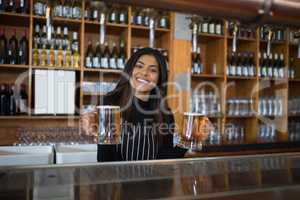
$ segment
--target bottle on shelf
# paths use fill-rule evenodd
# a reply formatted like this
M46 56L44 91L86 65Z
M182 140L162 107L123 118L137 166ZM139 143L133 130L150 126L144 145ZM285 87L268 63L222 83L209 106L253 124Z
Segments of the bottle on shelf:
M47 3L46 5L46 0L35 0L34 5L34 14L40 16L44 16L46 11L46 7Z
M203 73L203 67L201 57L201 48L199 47L197 47L197 51L192 53L192 73L195 74L199 74Z
M6 0L6 4L5 9L6 12L16 12L16 1L14 0Z
M127 24L128 22L128 14L126 6L125 8L121 8L120 11L118 20L120 24Z
M43 67L47 66L47 53L46 44L43 44L42 49L40 55L39 65Z
M63 59L64 57L63 62L63 67L68 68L70 68L72 65L72 56L70 44L69 43L67 47L63 52Z
M293 79L297 76L296 71L295 62L293 57L291 57L290 60L290 65L288 71L288 77L289 79Z
M33 37L33 46L35 46L36 44L37 48L39 48L41 47L41 43L40 38L41 38L40 33L40 28L39 24L36 24L35 27L35 31Z
M267 63L268 65L267 53L265 52L264 51L263 56L261 60L260 67L260 77L267 77Z
M46 25L43 25L41 37L40 38L41 42L41 46L45 45L47 49L48 44L46 43L48 42L47 38L47 34Z
M142 17L142 25L147 26L145 27L149 27L150 22L150 18L148 12L149 14L150 10L149 8L144 8L146 9L142 9L142 15L141 13Z
M78 34L77 32L73 32L72 44L71 48L72 52L77 51L78 52L79 51L79 47Z
M72 4L71 0L65 0L62 8L63 10L63 17L68 18L72 18Z
M117 61L117 68L119 69L123 69L125 68L126 56L125 44L123 40L121 40L120 43L119 53Z
M280 60L278 66L279 64L278 74L279 72L279 78L284 78L285 74L284 70L285 72L285 66L284 55L282 52L280 55Z
M61 34L61 27L59 26L58 25L57 29L55 41L55 45L56 45L55 49L59 49L59 47L62 47L63 43L63 36Z
M67 46L70 46L70 41L68 33L68 28L66 27L64 27L63 31L62 46L63 50L65 50L69 47Z
M24 31L23 36L20 40L19 42L19 46L18 61L19 64L26 65L28 64L28 50L29 52L28 44L27 33L28 32Z
M47 58L47 66L52 67L56 66L55 65L55 55L54 44L52 43L50 47L50 48Z
M0 64L4 64L7 63L7 40L5 34L5 29L1 27L0 30Z
M28 97L26 89L26 85L25 84L21 84L20 86L19 93L17 100L17 113L21 115L23 115L27 113L28 111Z
M8 90L9 96L9 115L16 115L16 102L15 93L16 93L15 89L15 85L13 84L11 84L9 88L9 92Z
M7 53L8 63L11 64L18 64L18 58L17 60L18 50L18 41L16 37L16 29L13 29L11 38L9 39L8 46L8 55Z
M118 23L118 14L117 10L115 6L112 6L109 12L108 21L108 22L113 23Z
M53 7L53 15L56 17L63 17L63 6L61 0L57 0L59 1L55 1L55 5Z
M93 54L94 56L93 51L92 42L90 41L88 41L88 45L85 58L85 66L88 68L92 68L93 66L93 56L94 58Z
M85 20L92 20L93 16L93 12L91 6L90 7L90 2L86 2L85 7L84 16Z
M16 6L16 12L19 13L27 13L28 11L28 1L26 0L19 0L15 2L17 3Z
M116 69L117 67L117 60L118 56L116 43L114 42L113 41L113 46L111 52L109 60L109 67L113 69Z
M63 52L62 45L61 43L57 51L57 55L55 59L56 63L56 66L59 67L63 67L64 57Z
M32 60L33 58L32 62L33 66L38 66L39 64L39 50L37 45L35 42L33 49L33 53Z
M168 16L167 12L162 12L164 11L160 12L160 15L158 24L159 28L167 28L169 27L169 23Z
M0 115L5 115L9 112L7 110L8 108L7 92L6 84L1 84L0 87Z
M74 68L78 69L80 66L80 57L79 53L77 49L76 48L73 52L72 59L72 64L73 68Z
M107 41L105 41L104 46L103 56L101 58L101 67L104 68L109 68L109 64L110 54L109 46Z
M79 0L75 0L73 4L72 13L72 18L77 19L81 19L81 1Z
M100 68L101 64L100 62L101 60L102 54L100 44L98 41L96 44L96 49L95 53L93 57L93 68Z
M0 12L6 11L5 10L5 2L6 1L2 0L0 2Z

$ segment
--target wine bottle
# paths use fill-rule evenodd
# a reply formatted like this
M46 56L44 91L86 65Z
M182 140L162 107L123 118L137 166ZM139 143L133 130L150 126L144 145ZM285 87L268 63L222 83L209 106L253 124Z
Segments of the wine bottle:
M199 68L197 58L197 52L192 52L192 66L191 73L193 74L197 74L198 72L198 66Z
M86 7L84 13L84 18L87 20L91 20L93 17L93 12L89 2L86 2Z
M55 45L56 43L55 49L59 49L60 45L62 48L62 43L63 39L61 35L61 27L59 26L58 25L57 29L55 41Z
M115 7L113 6L110 11L108 21L111 23L117 23L117 12Z
M76 51L78 52L79 50L79 45L78 36L77 32L73 32L73 36L71 49L73 53Z
M17 60L18 50L18 42L16 38L16 29L13 29L12 34L12 36L9 41L8 46L8 63L11 64L18 64Z
M26 114L27 112L27 108L28 104L27 106L28 96L26 90L26 86L25 84L21 84L20 87L19 96L17 104L18 106L17 111L18 109L18 114Z
M5 11L6 6L5 5L5 0L0 0L0 12Z
M14 84L11 84L9 88L8 95L9 93L9 114L11 115L15 115L16 113L16 103L15 92L15 88Z
M40 38L41 38L40 35L40 27L37 23L35 26L35 31L33 37L33 46L35 46L36 44L37 48L39 48L41 47Z
M53 12L54 16L59 17L63 17L63 8L61 0L57 0L59 1L55 1L54 0L55 4L53 8Z
M5 36L5 30L4 28L0 28L0 64L4 64L7 63L7 40Z
M41 36L41 46L46 45L46 49L47 47L47 34L46 25L43 25L43 28Z
M261 67L261 77L266 77L267 75L267 63L268 65L267 61L268 63L267 56L267 55L264 51L263 55Z
M63 65L63 58L64 60L62 46L61 44L58 48L57 53L56 60L55 58L56 62L56 66L58 67L62 67Z
M18 3L19 4L15 6L17 6L17 12L20 13L27 13L28 5L28 4L27 0L21 0L17 1Z
M62 44L63 50L66 50L67 48L70 44L70 42L68 32L68 28L66 27L64 27L63 35Z
M48 52L47 64L50 68L51 67L55 66L55 55L54 44L52 43L50 47L49 54Z
M96 44L96 49L95 53L93 57L93 67L96 68L100 68L100 64L101 66L100 62L102 54L101 51L100 44L98 41Z
M5 92L6 92L5 84L1 84L0 87L0 115L5 115L6 109L6 104L7 104L6 100L6 96Z
M88 45L86 53L85 62L85 66L88 68L92 68L93 66L93 53L92 42L90 41L88 41Z
M15 0L7 0L6 5L6 12L16 12L16 4Z
M39 64L39 50L37 45L35 42L33 49L33 57L32 55L33 63L32 61L33 66L38 66Z
M271 53L268 58L267 71L267 77L272 78L273 76L273 65L274 63L273 58L273 54Z
M121 40L120 43L119 54L118 58L117 65L119 69L124 69L125 67L126 54L125 45L123 40Z
M104 68L109 68L109 64L110 52L108 43L107 40L104 44L104 49L103 56L101 58L101 67Z
M240 53L237 53L237 57L236 68L236 76L241 76L242 74L242 59L243 59Z
M128 22L128 18L127 9L125 8L121 8L119 16L119 21L118 19L119 23L124 24L126 24Z
M280 55L280 62L279 67L280 65L279 70L279 76L280 78L284 78L284 67L285 69L284 55L282 52Z
M72 56L70 44L68 44L66 48L64 57L63 62L63 66L67 68L70 67L71 67L72 61Z
M74 5L73 3L72 13L72 17L76 19L80 19L81 17L81 1L79 0L75 0Z
M42 49L40 55L40 59L39 60L40 66L47 66L47 53L46 46L47 45L43 44Z
M76 48L73 52L72 59L72 64L73 68L79 68L80 64L80 56L77 49Z
M17 63L25 65L28 64L28 50L29 52L28 45L27 33L28 32L24 31L23 36L20 41L19 44L19 55L18 53L19 59L18 57L19 62Z
M116 44L117 43L113 42L113 45L109 60L109 67L113 69L116 69L117 67L117 58L118 56Z
M45 10L46 4L45 0L35 0L34 7L34 13L35 15L44 16L45 14Z

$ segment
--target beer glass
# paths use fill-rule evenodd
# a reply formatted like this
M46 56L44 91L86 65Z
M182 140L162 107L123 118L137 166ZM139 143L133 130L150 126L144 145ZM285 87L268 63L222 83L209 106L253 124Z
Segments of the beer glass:
M120 144L121 142L121 114L120 107L118 106L97 106L98 120L98 144Z
M203 142L206 140L209 133L213 128L212 124L211 123L207 117L200 113L184 113L183 131L182 132L179 139L179 143L178 145L191 151L201 151L202 149Z

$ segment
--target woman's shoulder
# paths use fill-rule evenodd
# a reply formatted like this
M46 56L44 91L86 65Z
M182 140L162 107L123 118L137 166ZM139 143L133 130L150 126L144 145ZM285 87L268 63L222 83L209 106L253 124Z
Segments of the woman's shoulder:
M108 95L103 96L102 100L101 105L118 105L118 97L116 95L112 95L108 94Z

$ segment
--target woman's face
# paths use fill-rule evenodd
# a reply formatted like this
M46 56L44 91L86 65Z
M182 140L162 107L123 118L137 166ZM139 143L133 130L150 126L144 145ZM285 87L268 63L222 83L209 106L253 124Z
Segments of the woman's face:
M135 90L135 91L140 93L149 94L152 89L157 85L159 78L159 67L157 62L154 56L150 55L144 55L140 57L136 63L135 67L134 67L130 81L132 86Z

